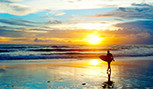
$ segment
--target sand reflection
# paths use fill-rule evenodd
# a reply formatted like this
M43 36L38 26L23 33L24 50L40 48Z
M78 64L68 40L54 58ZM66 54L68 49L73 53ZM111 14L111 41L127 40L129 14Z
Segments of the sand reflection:
M49 84L45 86L56 86L52 88L56 88L62 86L72 88L76 87L77 88L86 88L88 89L89 87L95 89L93 88L97 88L101 87L102 82L106 81L107 79L107 75L106 71L107 67L107 63L103 62L100 61L102 60L97 59L93 59L89 60L82 60L72 61L57 63L48 63L30 64L23 64L9 65L5 65L5 67L1 66L2 67L7 70L6 74L3 75L3 76L11 74L16 77L9 79L17 79L11 81L16 81L22 79L20 78L24 78L29 81L28 82L22 85L28 86L29 85L40 83L40 82L44 84L47 83ZM19 75L21 71L25 74L23 75L25 76ZM91 62L95 62L97 64L91 64ZM50 81L49 83L46 81ZM18 86L16 85L14 84L14 86ZM22 80L25 82L27 81ZM95 60L97 61L92 61ZM10 73L13 72L15 73ZM19 77L20 79L17 78ZM83 86L82 84L83 82ZM71 87L70 86L71 84Z

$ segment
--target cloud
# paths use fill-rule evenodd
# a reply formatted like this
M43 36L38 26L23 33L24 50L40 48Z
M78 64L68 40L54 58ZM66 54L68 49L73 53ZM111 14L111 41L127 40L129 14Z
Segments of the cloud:
M13 2L10 0L1 0L0 2L11 3Z
M0 3L0 9L1 7L0 12L1 13L6 13L16 15L23 16L24 15L28 15L28 14L37 12L38 11L34 9L25 5L14 3L10 3L11 1L9 3L9 0L8 1L7 3L5 2Z
M61 13L57 13L56 16L59 16L67 14L63 12L62 12Z
M30 29L29 29L22 31L13 31L13 29L9 30L10 29L9 27L5 26L1 26L0 29L0 36L9 37L14 37L9 40L15 41L30 42L34 42L39 44L40 43L53 43L66 44L71 42L72 44L76 42L83 42L83 39L87 37L87 35L92 34L95 32L99 33L99 36L104 38L106 39L104 43L109 43L113 42L117 44L138 44L153 44L153 38L152 40L153 34L153 30L152 32L153 26L151 25L153 22L151 21L144 21L138 22L140 21L134 21L136 22L131 22L121 23L114 26L116 26L123 29L113 30L81 30L83 29L73 30L68 29L66 30L61 30L57 29L51 30L47 30L47 31L42 33L34 32L30 32L30 35L28 31L33 31ZM33 29L33 30L40 31L45 31L40 28L41 29L36 28L38 29ZM6 30L7 28L8 30ZM16 36L16 40L15 38Z
M62 24L62 22L57 20L52 21L44 22L44 24Z
M132 27L132 25L130 27L126 26L123 26L124 25L128 24L128 23L123 23L122 24L122 27L120 23L120 27L118 23L118 27L122 28L123 29L113 30L114 31L110 30L104 30L106 31L98 30L100 31L94 30L80 30L82 29L78 30L53 30L49 31L46 33L42 35L36 35L37 37L52 38L56 38L64 40L74 41L78 40L78 42L84 39L87 35L92 34L95 32L96 32L101 36L99 37L106 38L105 43L108 43L108 45L111 41L117 44L153 44L153 38L152 40L153 35L153 31L150 29L146 30L145 27L141 28L143 29L137 28L133 28L136 26L138 26L142 24L137 24L137 23L136 21L134 25L134 22ZM129 25L130 23L129 21L129 23ZM144 26L146 25L142 25ZM132 24L132 21L131 23ZM149 29L149 26L148 27ZM134 29L131 29L132 28Z
M47 33L47 31L40 29L35 29L21 28L17 28L6 26L0 26L0 36L11 37L24 37L29 39L30 36L30 38L35 36L36 34L43 35L45 33Z
M49 32L42 34L38 34L35 36L40 37L44 37L48 38L46 37L53 38L58 38L63 39L67 38L70 39L77 38L81 38L84 34L85 33L88 31L83 32L85 31L79 30L63 30L55 29L53 30L48 31L50 30L47 31Z
M52 20L51 22L51 20L44 22L36 22L28 20L20 19L14 19L12 20L16 21L20 23L33 24L44 25L57 24L62 24L62 21L56 20Z
M9 29L9 27L6 27L0 26L0 36L11 37L22 37L23 35L22 36L23 32L19 31L7 30L4 29Z
M7 24L14 26L14 25L19 26L33 27L41 27L46 25L55 24L62 24L62 22L57 20L52 21L40 22L36 22L28 20L18 19L0 19L0 23Z
M47 33L47 31L42 30L38 30L26 29L28 30L24 30L24 32L31 33L31 34L34 33L32 34L37 33Z
M121 23L116 25L117 27L121 27L122 29L123 30L114 31L113 33L119 36L123 36L128 38L137 39L131 43L140 44L153 44L153 38L152 40L153 34L153 29L152 31L153 27L153 21L134 21L136 22L131 22Z
M61 16L66 14L66 13L60 10L54 10L48 9L44 11L49 11L49 13L47 13L48 15L51 14L57 16Z
M2 23L12 25L25 26L35 27L34 26L34 25L27 24L25 23L12 20L4 19L0 19L0 23Z
M96 18L101 17L99 18L104 17L102 18L107 17L113 17L113 15L109 14L95 14L97 15L86 16L89 17L98 17Z
M138 21L130 22L120 23L115 26L120 27L121 27L127 30L127 29L135 31L137 31L150 32L151 34L153 27L152 23L153 25L153 21L151 20L141 20L143 21Z
M68 43L68 41L60 40L48 40L35 38L34 41L34 42L45 43L47 43L58 44L61 43L59 44L63 43L61 44Z
M27 15L33 13L34 13L48 9L51 10L55 10L59 11L62 10L66 10L83 9L87 9L102 8L111 7L126 6L130 6L131 4L132 3L141 2L137 0L132 1L118 0L1 0L0 3L0 13L8 13L10 14L22 16ZM64 13L57 13L56 15L58 16L66 14ZM151 0L147 0L149 1Z
M98 14L90 17L119 17L125 19L143 19L141 18L146 19L153 19L153 8L152 4L133 4L131 5L136 7L120 7L117 9L109 12L105 14Z
M22 39L18 38L20 39L10 39L13 41L28 41L28 39Z
M11 3L21 1L23 0L0 0L0 2Z
M41 40L37 38L36 39L35 37L34 42L48 42L50 40Z

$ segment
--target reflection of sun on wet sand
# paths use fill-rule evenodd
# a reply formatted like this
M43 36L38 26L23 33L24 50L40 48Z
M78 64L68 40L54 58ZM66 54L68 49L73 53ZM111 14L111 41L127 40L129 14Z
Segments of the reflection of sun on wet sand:
M41 63L41 62L36 64L34 63L21 63L15 64L17 63L11 64L9 64L5 63L5 65L1 64L1 69L2 69L9 72L3 72L3 77L5 77L5 75L10 75L15 78L9 78L12 79L16 78L15 79L17 80L12 80L13 83L11 84L15 87L19 85L13 84L18 81L22 81L24 86L22 87L26 87L29 85L34 85L39 82L44 83L46 80L46 84L48 84L46 87L48 86L56 88L60 86L63 87L70 87L68 88L74 87L78 88L85 87L90 87L88 86L95 87L100 87L100 85L98 85L90 84L94 81L99 81L101 84L101 79L104 79L104 76L103 78L99 77L104 75L101 75L105 72L104 67L101 67L100 62L98 65L94 65L90 64L92 60L84 60L70 61L66 61L65 59L65 62L62 62L52 63L52 61L49 63ZM47 81L51 81L49 83L49 85ZM24 79L22 78L26 78L26 80ZM18 72L23 71L20 73ZM26 81L28 80L29 82ZM53 83L53 87L52 85Z
M44 69L49 69L47 68L52 66L55 67L59 66L58 67L64 66L62 67L73 67L80 68L95 67L100 67L102 64L107 65L107 63L106 62L102 62L101 60L96 59L92 59L90 60L85 60L79 61L81 60L77 61L79 60L75 61L67 61L67 60L64 62L53 62L52 64L52 60L50 63L40 63L42 62L38 63L34 64L36 63L26 63L28 64L24 63L26 64L22 63L22 64L19 63L15 65L3 65L0 67L7 68L15 68L13 67L21 69L23 68L26 69L31 69L31 70L39 68Z
M41 61L38 60L34 62L22 61L20 64L19 60L16 60L17 63L9 63L9 61L6 63L0 63L0 79L2 82L0 83L0 87L5 88L9 88L13 86L13 88L35 88L39 89L43 88L44 89L51 88L55 89L60 88L58 89L68 88L73 89L71 88L92 89L101 89L102 87L102 83L106 81L107 81L107 76L108 78L106 71L107 67L107 63L103 62L99 59L87 60L64 60L63 58L62 62L56 61L59 59L52 61L45 60ZM117 61L111 64L112 68L112 74L111 78L115 83L114 89L115 88L131 88L138 87L136 82L135 83L132 81L136 81L141 82L142 81L138 80L142 78L142 75L145 79L145 73L143 76L143 70L145 70L149 67L148 62L151 66L152 61L139 61L135 62L131 61ZM92 60L97 60L99 64L96 64L97 62Z

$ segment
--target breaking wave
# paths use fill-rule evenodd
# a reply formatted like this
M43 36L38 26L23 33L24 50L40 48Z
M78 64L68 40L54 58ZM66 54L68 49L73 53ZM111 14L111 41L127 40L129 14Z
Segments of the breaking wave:
M37 59L56 59L76 58L95 58L100 56L101 55L106 55L107 50L110 50L112 54L116 57L138 57L153 56L153 45L109 45L95 46L77 45L16 45L10 44L12 45L1 44L0 47L0 60L14 60Z

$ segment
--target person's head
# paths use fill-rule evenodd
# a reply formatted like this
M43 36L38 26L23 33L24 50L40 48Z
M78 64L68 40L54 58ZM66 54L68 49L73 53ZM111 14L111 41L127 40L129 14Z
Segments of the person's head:
M107 53L110 53L109 49L108 51L107 49Z

